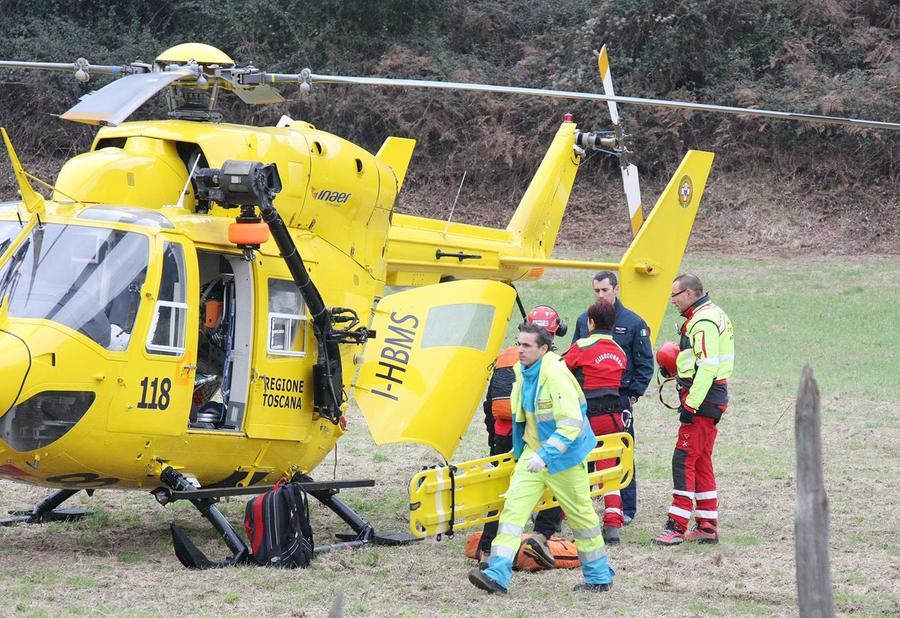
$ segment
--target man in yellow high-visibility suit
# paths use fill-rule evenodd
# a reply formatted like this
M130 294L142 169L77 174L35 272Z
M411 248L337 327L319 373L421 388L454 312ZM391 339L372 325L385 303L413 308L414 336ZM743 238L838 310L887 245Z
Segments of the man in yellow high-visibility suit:
M575 590L598 592L609 590L614 573L608 564L601 523L592 505L585 459L597 443L586 414L586 402L578 383L558 355L550 351L552 336L542 327L535 324L523 324L518 335L519 362L514 367L516 379L510 399L513 418L513 454L517 461L500 517L498 534L491 547L491 556L487 569L473 568L467 576L473 585L490 593L506 593L512 573L513 562L520 545L523 528L538 501L548 487L553 491L573 530L585 581L575 586Z

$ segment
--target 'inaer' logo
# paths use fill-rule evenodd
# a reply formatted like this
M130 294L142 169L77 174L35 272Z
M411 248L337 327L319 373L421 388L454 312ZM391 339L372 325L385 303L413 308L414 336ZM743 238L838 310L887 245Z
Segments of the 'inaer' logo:
M352 194L326 190L316 191L314 188L312 192L315 200L329 202L339 204L347 202Z

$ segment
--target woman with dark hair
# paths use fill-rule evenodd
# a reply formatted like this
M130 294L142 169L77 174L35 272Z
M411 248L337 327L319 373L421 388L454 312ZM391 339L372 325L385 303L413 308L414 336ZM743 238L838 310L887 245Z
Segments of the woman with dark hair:
M627 367L627 358L623 350L613 340L611 330L615 321L615 308L611 303L601 300L590 306L587 312L589 333L587 337L575 341L563 358L581 386L587 400L587 415L595 435L599 436L624 431L619 393L621 378ZM624 517L620 490L604 493L603 537L607 544L617 544ZM615 458L596 462L597 469L606 469L615 466Z

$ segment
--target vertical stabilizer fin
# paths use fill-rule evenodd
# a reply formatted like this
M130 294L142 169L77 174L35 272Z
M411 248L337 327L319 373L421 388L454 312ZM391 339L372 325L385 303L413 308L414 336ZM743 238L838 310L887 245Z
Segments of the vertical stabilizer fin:
M29 182L27 174L24 170L20 162L5 128L0 128L11 162L13 169L25 207L30 213L43 213L44 209L44 198L32 188Z
M574 151L575 123L568 120L562 123L552 143L521 200L507 228L517 239L526 255L545 258L549 257L556 242L562 218L570 196L580 161Z
M397 179L397 192L399 193L403 185L410 161L417 141L413 139L390 136L385 141L376 155L376 158L390 166L393 170Z
M622 302L644 318L651 330L651 341L656 339L667 306L672 282L677 275L714 158L714 153L693 150L688 152L622 259L619 271Z

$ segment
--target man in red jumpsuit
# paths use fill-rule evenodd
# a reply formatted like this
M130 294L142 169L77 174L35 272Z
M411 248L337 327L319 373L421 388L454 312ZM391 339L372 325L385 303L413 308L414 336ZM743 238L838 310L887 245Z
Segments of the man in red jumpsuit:
M613 339L612 330L616 316L615 306L607 301L601 300L590 306L587 312L588 335L576 341L563 357L567 365L580 384L587 400L587 415L595 435L600 436L626 430L622 420L619 388L622 376L627 367L627 358L625 353ZM619 534L624 518L622 500L619 489L604 494L603 537L607 544L618 544L620 540ZM597 469L606 469L615 466L615 458L596 462Z
M651 541L656 545L675 546L687 541L718 543L718 495L712 457L719 423L729 404L727 380L732 374L734 365L734 332L732 324L725 312L711 301L698 276L683 273L673 281L671 295L672 303L686 320L680 327L680 340L674 366L665 367L666 359L659 355L660 365L670 374L674 371L681 401L679 412L680 427L672 459L673 481L673 497L664 531ZM692 514L696 521L695 529L688 533L687 527Z

